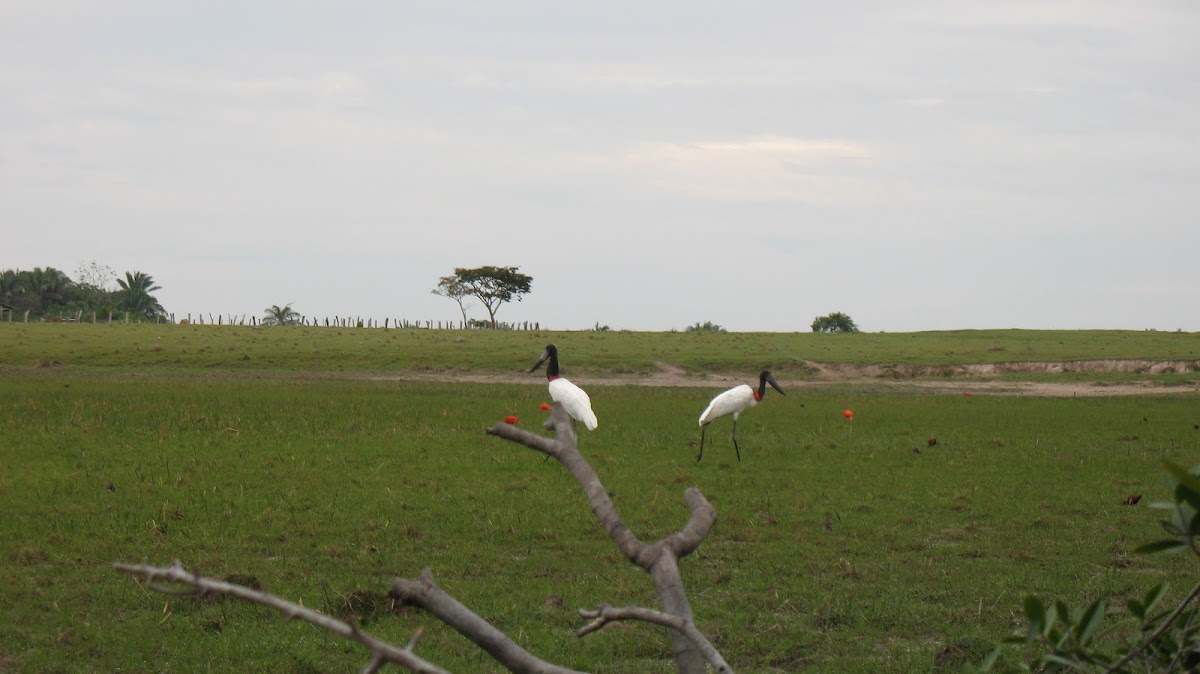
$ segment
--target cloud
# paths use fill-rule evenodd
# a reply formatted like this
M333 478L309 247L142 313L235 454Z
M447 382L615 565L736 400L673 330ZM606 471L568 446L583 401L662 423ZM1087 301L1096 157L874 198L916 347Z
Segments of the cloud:
M686 142L646 142L600 162L618 170L628 172L641 182L653 188L693 198L724 200L770 200L827 203L849 199L861 182L857 177L839 174L848 164L869 162L877 157L877 151L862 142L830 139L808 139L776 135L763 135L754 137Z

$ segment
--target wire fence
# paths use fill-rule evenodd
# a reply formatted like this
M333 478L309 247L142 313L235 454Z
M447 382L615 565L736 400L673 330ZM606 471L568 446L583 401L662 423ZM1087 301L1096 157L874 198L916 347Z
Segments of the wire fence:
M127 312L110 312L106 315L95 312L76 311L57 315L31 316L31 311L27 310L20 314L7 307L0 309L0 321L9 322L98 323L140 323L258 327L271 324L254 315L200 313L177 317L175 312L153 318L133 315ZM474 319L463 320L421 320L387 317L380 319L372 317L348 316L311 317L302 315L290 324L311 327L459 330L482 329L517 330L540 330L540 322L507 322L499 321L493 326L490 321Z

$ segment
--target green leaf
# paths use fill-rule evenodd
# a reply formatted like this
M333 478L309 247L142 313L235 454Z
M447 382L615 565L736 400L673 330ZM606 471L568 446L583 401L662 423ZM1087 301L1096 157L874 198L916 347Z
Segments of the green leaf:
M1077 625L1075 630L1077 643L1081 646L1086 646L1089 642L1102 621L1105 613L1105 603L1101 600L1096 600L1084 613L1083 617Z
M1072 669L1081 669L1080 665L1084 664L1077 659L1051 653L1042 656L1043 661L1051 662Z
M1183 526L1181 520L1180 507L1173 507L1170 520L1161 520L1158 524L1170 535L1178 537L1183 535Z
M975 665L968 663L964 663L962 668L963 674L983 674L990 671L994 665L1000 652L1000 648L998 647L992 650L979 664Z
M1026 640L1026 644L1031 644L1035 637L1042 634L1046 618L1046 611L1044 603L1037 596L1029 595L1024 599L1024 610L1028 623L1028 634Z
M1177 539L1166 539L1143 545L1133 551L1138 554L1149 554L1168 551L1171 552L1178 552L1188 549L1187 545Z
M1054 613L1048 616L1048 624L1045 630L1048 634L1050 630L1054 625L1056 618L1065 624L1068 631L1072 621L1071 613L1066 603L1061 600L1056 600L1054 606Z
M1146 610L1142 603L1134 599L1129 599L1126 604L1127 611L1142 622L1145 618Z
M1169 587L1166 583L1159 583L1148 590L1143 600L1145 614L1151 612L1166 594Z
M1164 461L1165 468L1177 482L1175 490L1175 497L1177 502L1186 502L1194 509L1200 510L1200 478L1171 461Z

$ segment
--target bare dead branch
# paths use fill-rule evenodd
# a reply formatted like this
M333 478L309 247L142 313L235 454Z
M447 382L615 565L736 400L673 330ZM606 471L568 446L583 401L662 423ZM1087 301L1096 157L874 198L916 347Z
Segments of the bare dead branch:
M718 674L732 674L732 670L712 644L693 624L678 617L643 607L630 606L617 608L604 604L595 610L579 609L581 617L593 619L590 623L576 632L577 636L582 637L601 629L611 622L623 620L636 620L660 625L674 629L686 635L697 647Z
M630 561L647 571L653 580L665 614L673 616L690 626L692 615L678 567L678 559L694 551L706 536L716 518L716 511L698 489L690 488L685 493L685 500L692 512L684 529L651 545L640 540L622 521L598 476L577 449L575 436L567 413L559 402L551 404L551 414L545 425L555 431L556 439L552 441L500 422L488 429L488 433L545 453L558 459L581 486L595 515L609 537ZM682 674L705 674L705 661L695 641L680 630L670 627L672 650L677 670Z
M511 671L526 674L578 674L582 673L545 662L521 648L506 635L466 607L436 585L431 570L427 568L422 571L419 580L396 578L391 594L405 602L424 609L486 651L499 663Z
M415 650L416 645L425 632L425 627L421 625L411 638L409 642L406 647L406 649L411 651Z
M508 423L498 422L495 426L488 428L486 432L518 443L551 456L557 458L559 450L559 443L555 440L550 439L522 429Z
M114 564L115 568L121 571L146 578L148 585L154 588L174 589L177 594L180 585L194 588L193 592L222 594L270 607L282 613L290 619L300 619L346 638L359 642L372 652L372 660L365 670L369 672L377 670L376 661L382 659L421 674L450 674L449 672L417 656L409 649L401 649L376 639L351 624L331 617L314 610L289 602L274 595L234 584L189 573L178 560L170 567L157 567L145 565Z
M501 422L488 429L488 433L545 453L559 460L581 485L594 513L610 538L631 562L647 569L653 562L656 554L629 529L618 516L615 507L595 472L578 451L574 442L568 442L562 434L569 434L573 440L569 417L560 403L554 402L551 408L551 419L559 439L552 440L515 428L511 425Z
M386 659L381 656L380 654L376 653L366 667L363 669L362 674L373 674L381 669L386 663Z
M686 556L698 548L715 522L717 517L716 511L710 503L696 487L690 487L685 492L685 501L692 512L688 522L684 529L664 540L679 558Z

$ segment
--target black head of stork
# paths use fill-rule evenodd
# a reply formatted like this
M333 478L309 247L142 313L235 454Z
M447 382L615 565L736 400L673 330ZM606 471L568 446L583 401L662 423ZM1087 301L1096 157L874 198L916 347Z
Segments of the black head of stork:
M787 396L778 383L768 370L763 370L759 376L759 386L757 391L758 395L757 397L760 401L765 392L767 383L769 385L782 395Z
M544 362L549 361L546 372L547 378L552 379L559 376L559 367L557 346L553 344L549 344L545 348L541 355L528 372L532 373L537 370Z

